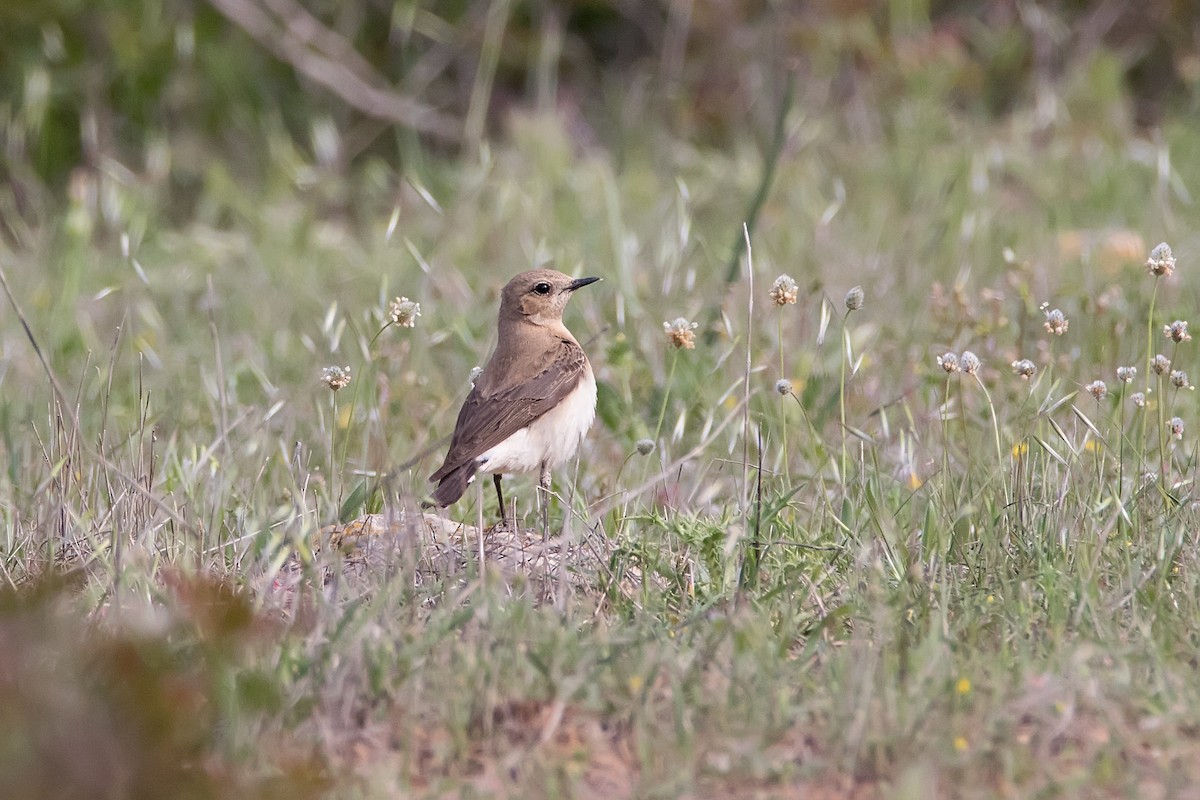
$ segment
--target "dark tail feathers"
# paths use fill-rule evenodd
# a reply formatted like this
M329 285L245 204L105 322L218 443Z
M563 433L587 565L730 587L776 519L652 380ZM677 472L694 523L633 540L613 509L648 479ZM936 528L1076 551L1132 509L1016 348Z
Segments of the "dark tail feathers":
M476 471L476 466L473 461L469 461L440 477L438 486L432 494L433 500L438 506L445 507L457 501L465 491Z

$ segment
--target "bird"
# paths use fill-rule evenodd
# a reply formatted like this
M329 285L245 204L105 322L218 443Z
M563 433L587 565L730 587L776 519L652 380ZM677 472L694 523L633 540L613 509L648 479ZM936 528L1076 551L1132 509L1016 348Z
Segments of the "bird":
M551 486L551 471L573 457L595 418L597 390L593 370L581 346L564 324L561 316L573 292L602 279L593 276L576 279L553 269L533 269L514 276L501 291L497 345L461 407L444 462L429 478L437 485L432 494L433 503L444 508L459 499L478 474L492 474L503 526L508 524L501 486L502 474L539 471L544 534L548 529L548 496Z

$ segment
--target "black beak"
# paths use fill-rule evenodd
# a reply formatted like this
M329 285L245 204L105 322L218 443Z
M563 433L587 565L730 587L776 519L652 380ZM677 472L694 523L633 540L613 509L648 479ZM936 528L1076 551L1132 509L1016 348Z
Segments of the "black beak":
M586 277L584 278L580 278L573 281L566 286L567 290L571 292L598 281L603 280L599 277Z

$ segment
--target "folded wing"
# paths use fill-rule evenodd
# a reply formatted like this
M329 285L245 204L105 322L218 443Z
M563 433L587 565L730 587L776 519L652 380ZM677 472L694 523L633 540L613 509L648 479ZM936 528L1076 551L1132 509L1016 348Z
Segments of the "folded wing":
M471 391L460 410L451 444L444 463L429 479L439 484L433 495L438 505L448 505L459 498L475 472L477 458L533 422L554 407L576 387L584 373L586 361L583 351L576 343L563 340L546 369L523 381L510 385L495 381L487 387L482 381Z

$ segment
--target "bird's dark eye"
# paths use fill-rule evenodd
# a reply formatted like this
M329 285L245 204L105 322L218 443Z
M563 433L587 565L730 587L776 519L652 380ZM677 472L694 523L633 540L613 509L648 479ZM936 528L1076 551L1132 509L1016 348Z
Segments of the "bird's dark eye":
M546 295L550 293L551 287L549 283L545 282L540 282L533 287L535 292L541 295Z

